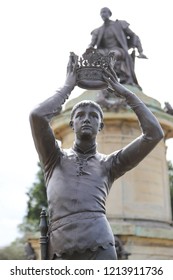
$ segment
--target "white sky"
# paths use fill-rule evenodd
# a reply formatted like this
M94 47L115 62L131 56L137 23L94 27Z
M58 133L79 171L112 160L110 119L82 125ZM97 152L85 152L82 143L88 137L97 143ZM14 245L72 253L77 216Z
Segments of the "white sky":
M111 0L104 1L92 0L62 0L0 0L0 86L1 101L0 118L1 122L0 165L0 246L6 245L18 236L17 225L21 223L26 209L26 191L32 186L37 170L38 159L31 136L28 118L29 113L35 105L53 94L57 88L61 86L65 79L66 67L70 50L81 56L91 40L90 32L103 23L100 17L100 9L105 6L109 7L112 12L112 20L123 19L129 22L131 28L141 39L145 54L148 56L148 60L136 59L136 72L139 83L142 87L144 93L160 101L164 108L164 101L169 101L173 106L173 95L172 78L173 57L172 52L173 48L172 35L173 20L171 0L123 0L119 1ZM167 159L173 159L173 140L168 143ZM76 89L73 95L84 91Z

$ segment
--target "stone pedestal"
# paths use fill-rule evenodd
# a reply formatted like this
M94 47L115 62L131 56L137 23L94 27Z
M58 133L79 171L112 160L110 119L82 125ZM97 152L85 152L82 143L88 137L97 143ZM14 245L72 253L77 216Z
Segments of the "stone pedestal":
M119 236L124 243L126 250L131 253L130 259L173 259L173 253L172 249L173 243L173 232L171 212L170 195L166 157L166 148L165 141L173 136L173 116L169 115L162 110L159 102L143 93L136 87L126 86L131 90L146 104L159 120L165 133L165 139L159 143L153 151L135 168L127 173L116 181L113 185L107 201L107 216L111 224L114 234ZM104 110L104 119L105 127L99 134L97 138L98 151L102 153L109 154L116 150L120 149L129 143L134 139L139 136L141 132L139 126L136 116L130 108L126 109L121 109L117 112ZM73 132L69 126L70 114L73 105L82 100L87 99L96 101L97 91L87 91L76 98L68 101L62 114L53 119L52 125L56 138L62 142L62 148L68 148L72 146L74 139Z
M40 242L40 233L38 232L36 232L35 235L31 236L28 238L28 242L31 243L33 249L36 255L36 259L40 260L41 258Z

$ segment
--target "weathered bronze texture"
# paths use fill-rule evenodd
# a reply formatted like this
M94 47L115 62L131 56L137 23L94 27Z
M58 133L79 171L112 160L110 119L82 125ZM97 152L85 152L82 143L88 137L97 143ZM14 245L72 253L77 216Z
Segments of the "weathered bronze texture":
M165 109L164 107L165 112L171 115L173 115L173 108L169 102L165 102Z
M104 79L103 76L103 68L108 68L108 67L113 61L114 58L114 54L115 53L111 52L107 55L101 53L97 50L93 48L89 48L82 56L79 60L78 62L77 75L77 85L82 88L90 90L94 90L103 89L107 88L107 84Z

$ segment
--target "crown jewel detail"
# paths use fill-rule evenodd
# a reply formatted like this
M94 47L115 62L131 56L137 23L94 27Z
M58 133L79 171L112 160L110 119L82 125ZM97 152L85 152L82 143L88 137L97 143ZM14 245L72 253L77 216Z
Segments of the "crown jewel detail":
M114 52L111 52L107 55L103 55L102 53L97 50L93 48L90 48L86 50L86 52L79 58L78 62L77 75L77 85L82 88L87 89L102 89L107 88L107 83L104 81L103 76L103 68L107 68L113 60L114 56Z

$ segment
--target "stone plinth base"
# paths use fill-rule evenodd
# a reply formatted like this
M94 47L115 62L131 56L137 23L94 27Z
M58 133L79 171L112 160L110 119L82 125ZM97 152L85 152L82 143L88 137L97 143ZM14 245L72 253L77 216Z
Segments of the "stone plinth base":
M39 260L41 259L41 254L40 245L40 241L39 237L36 236L34 236L29 238L28 237L28 241L31 245L34 250L34 251L36 255L36 259ZM39 232L38 235L39 236Z
M121 240L123 244L126 251L130 254L128 259L135 260L173 260L173 227L165 225L165 228L155 226L151 228L151 225L137 225L129 223L115 223L111 222L111 224L113 231Z

